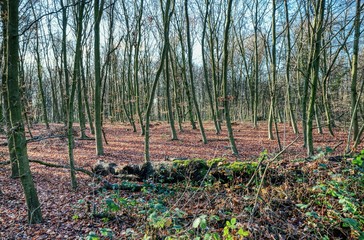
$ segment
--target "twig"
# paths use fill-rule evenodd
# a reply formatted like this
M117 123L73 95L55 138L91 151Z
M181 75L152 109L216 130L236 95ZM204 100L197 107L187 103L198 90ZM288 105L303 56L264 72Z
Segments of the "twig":
M246 185L246 188L249 187L249 186L253 180L258 170L262 164L262 163L266 158L266 156L265 156L261 158L258 164L258 165L255 170L252 176L249 181Z
M106 134L103 128L102 129L102 133L104 140L106 144L107 146L108 144L108 142L106 138Z
M297 138L295 139L281 151L275 156L275 157L268 161L267 165L262 176L260 184L256 195L254 203L254 207L253 208L250 216L249 223L251 222L252 218L253 215L256 210L257 206L257 204L260 193L263 183L264 180L266 175L267 170L269 167L270 163L272 163L274 161L282 154L294 143L298 140L299 137L295 137Z
M333 147L333 150L337 150L335 149L340 146L342 143L343 145L343 141L341 141Z

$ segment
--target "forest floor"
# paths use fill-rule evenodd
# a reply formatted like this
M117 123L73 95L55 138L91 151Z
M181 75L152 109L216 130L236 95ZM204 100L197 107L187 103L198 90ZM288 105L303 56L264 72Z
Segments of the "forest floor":
M10 165L0 165L0 239L143 239L164 239L168 236L172 239L239 239L244 236L250 239L354 239L364 237L363 229L364 223L364 174L363 153L348 158L334 157L342 155L348 133L336 127L334 138L324 128L324 134L314 134L315 147L320 149L315 157L310 159L305 158L302 135L297 139L288 125L279 124L279 133L282 146L286 146L293 142L275 161L270 161L279 151L277 140L268 140L266 122L260 122L258 128L254 129L251 123L235 123L233 127L239 156L232 155L225 128L221 135L216 135L212 123L205 123L208 144L201 143L199 130L193 130L186 124L183 132L178 133L179 140L171 142L169 126L165 123L155 122L151 125L150 151L153 162L167 162L174 158L207 159L220 158L229 161L259 162L267 149L266 158L251 184L239 177L228 183L202 181L197 184L189 181L174 184L160 183L149 181L144 183L142 191L107 190L100 192L94 191L103 186L98 180L82 173L77 173L78 185L77 192L71 189L68 169L47 167L36 163L31 163L31 168L42 206L44 224L27 225L27 212L22 189L19 180L9 179ZM79 140L76 135L74 154L76 166L89 170L99 159L120 165L133 164L142 164L144 157L144 137L132 131L130 125L118 123L107 123L104 128L108 144L104 145L105 155L100 157L95 155L95 144L93 140ZM55 135L62 133L62 125L52 124L48 131L43 124L36 124L32 130L33 137L40 136L39 141L28 142L28 158L61 165L68 165L67 139L63 138L50 138L42 139L51 133ZM7 146L0 146L0 163L8 160ZM110 176L104 178L113 183L119 183L120 179ZM271 170L265 177L263 168L269 165ZM6 142L6 136L0 134L0 143Z

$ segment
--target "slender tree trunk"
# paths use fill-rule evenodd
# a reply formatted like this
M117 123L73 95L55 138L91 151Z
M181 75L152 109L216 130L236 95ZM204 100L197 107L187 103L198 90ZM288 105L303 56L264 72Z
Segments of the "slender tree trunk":
M232 0L229 0L228 3L227 13L225 27L224 33L223 60L223 86L224 102L224 106L225 118L227 127L228 135L231 147L232 152L234 155L238 155L238 151L235 142L230 118L229 101L228 97L227 88L228 56L229 35L229 31L231 22L231 16Z
M7 34L8 20L8 3L9 2L5 1L0 2L2 22L2 30L4 38L3 39L1 51L2 53L0 56L4 56L0 60L3 67L2 78L2 93L4 108L4 113L6 128L6 132L8 144L8 148L11 164L11 173L10 178L17 178L19 175L19 170L17 158L14 145L13 135L10 130L11 128L11 124L10 113L8 93L7 86L7 68L8 64L7 59L8 52L7 49L8 45L7 38L8 32Z
M253 118L252 116L253 122L253 127L257 129L257 123L258 97L258 92L259 72L259 61L258 56L259 58L258 47L258 5L259 1L257 0L255 2L255 12L254 19L255 17L254 24L254 61L254 75L253 100L252 104L253 110Z
M94 55L95 77L95 94L94 98L95 114L95 128L96 154L99 156L104 154L103 142L102 137L102 122L101 103L102 105L101 98L101 79L100 48L100 27L101 17L103 12L104 0L95 0L94 5Z
M89 104L88 93L86 82L85 72L84 71L84 67L81 60L81 67L80 65L81 73L82 85L84 101L85 102L85 106L88 118L88 120L90 128L91 134L95 134L95 131L92 116ZM81 59L82 59L82 53L81 55Z
M303 94L302 103L302 122L303 134L304 142L303 147L307 149L307 140L308 140L307 136L308 132L307 127L307 109L308 97L308 93L310 78L311 71L313 59L313 52L314 54L313 48L314 44L311 36L310 29L311 22L307 20L307 24L308 38L311 42L310 44L312 49L309 54L309 60L307 70L304 76L304 84L303 91L302 96ZM303 56L300 56L300 59L302 62L298 61L299 65L303 66L303 60ZM307 2L307 4L306 11L309 12L309 2ZM303 40L303 33L301 33L301 40ZM302 53L302 49L301 47L301 51ZM299 70L298 73L299 75Z
M274 139L273 132L273 120L276 118L274 117L275 111L275 103L276 95L275 97L276 91L276 75L277 77L276 70L276 21L275 23L276 15L276 1L274 0L272 2L272 54L271 52L272 57L271 68L272 76L271 81L272 79L270 90L271 92L270 97L271 95L270 108L268 118L268 137L271 141L272 140Z
M191 94L188 84L187 77L187 66L186 55L185 57L186 51L185 46L183 41L182 28L181 30L178 24L178 32L180 40L181 45L181 49L182 53L181 52L182 58L182 75L184 88L186 92L187 98L187 103L188 103L187 107L189 119L192 127L192 129L197 129L196 125L194 121L193 110L193 106Z
M353 53L351 71L351 89L350 87L351 93L351 113L353 121L353 126L352 124L353 129L352 132L354 141L357 137L359 132L358 123L358 117L357 110L355 110L355 105L357 98L357 83L358 73L357 75L358 69L359 46L360 30L360 22L361 2L360 0L356 0L356 13L354 25L355 27L354 38Z
M132 78L131 73L133 72L129 69L131 69L132 57L132 51L133 45L131 37L132 31L130 28L129 19L126 6L125 4L125 0L122 0L122 5L125 17L125 23L127 31L126 42L126 50L128 54L127 55L125 51L125 56L127 56L127 73L126 71L127 79L127 88L128 106L129 116L130 122L133 128L133 132L137 132L137 131L134 118L133 99L134 94L132 82Z
M170 60L169 55L167 50L165 61L165 67L166 85L166 93L168 113L168 117L170 125L171 131L171 140L178 140L177 133L175 127L174 120L174 116L172 108L171 96L170 91L170 75L169 70L170 72L169 66L169 62Z
M11 128L11 133L13 137L14 145L16 156L19 166L19 175L22 185L28 209L28 223L38 223L42 222L42 217L40 205L30 169L27 152L27 148L24 125L22 118L22 108L18 83L18 61L19 39L18 28L19 20L18 18L19 14L18 10L19 6L19 0L8 1L8 34L7 68L7 86L10 112Z
M80 54L79 73L78 71L77 82L77 93L78 107L78 111L79 121L81 133L81 139L87 139L86 132L85 134L86 126L85 120L84 105L82 99L82 77L81 68L82 62L81 58L82 52Z
M189 16L188 11L188 0L184 0L185 10L186 23L187 43L187 48L188 58L189 72L190 82L191 86L192 98L194 104L197 117L199 124L200 131L203 143L207 145L207 141L205 133L201 116L196 96L194 82L193 66L192 57L192 48L190 32Z
M138 78L139 70L139 52L141 40L141 26L142 28L141 22L143 14L143 6L144 0L141 0L139 12L138 21L138 29L137 42L135 47L134 56L134 79L135 89L136 105L137 115L138 113L139 122L141 130L141 135L144 136L145 132L141 110L140 105L139 84L139 76Z
M62 8L62 45L63 63L63 67L65 82L65 91L64 98L66 98L64 102L65 104L63 105L65 114L64 115L64 123L66 127L67 125L68 118L67 113L67 109L69 105L69 78L68 66L67 53L67 23L68 19L67 14L67 9L64 5L63 0L60 1Z
M213 100L210 88L208 72L207 67L206 57L205 50L205 44L206 30L207 22L209 11L209 1L206 1L206 10L204 18L203 29L202 37L201 42L202 55L205 83L208 95L212 118L214 123L216 134L220 134L220 129L218 121L216 117Z
M348 132L348 136L347 140L346 151L348 154L350 151L350 143L352 132L352 128L354 120L353 116L352 115ZM354 107L354 111L356 111L358 110L361 97L362 93L363 93L364 85L364 80L363 82L362 80L360 89L359 94L357 97L357 99ZM356 150L355 149L359 143L360 142L360 138L363 131L362 128L364 127L362 127L358 134L357 139L356 137L355 142L352 148L352 150ZM364 71L362 71L363 72L364 74Z
M218 102L219 94L218 86L217 71L215 59L215 46L213 37L214 31L212 25L211 18L210 14L208 20L210 34L209 37L210 56L213 84L213 89L214 103L216 111L216 116L219 133L221 132L221 119ZM208 3L209 0L204 1Z
M76 37L77 37L76 42L75 54L74 63L73 76L71 88L68 111L68 127L67 131L68 143L68 148L70 168L71 181L71 185L73 189L77 189L77 183L74 166L74 150L73 152L74 146L73 128L74 114L74 100L76 91L77 81L79 82L81 81L80 76L81 76L80 71L81 55L82 51L81 50L82 28L83 13L85 4L85 0L82 0L78 6L78 14L76 17L77 27L76 32L77 30Z
M323 80L322 93L322 99L323 105L325 112L326 120L328 129L331 136L335 136L334 135L332 128L334 124L333 125L333 121L331 117L331 112L329 100L328 85L328 84L330 77L327 75L326 75ZM327 53L328 52L324 51L323 56L323 61L324 69L327 74L329 74L327 66ZM325 45L325 42L324 39L322 44Z
M312 130L315 104L317 88L318 81L319 75L320 59L321 43L321 39L323 31L323 22L325 6L325 0L319 0L317 4L315 19L313 30L312 39L312 47L311 51L314 51L313 56L312 67L311 90L309 103L307 115L308 116L307 123L307 155L311 157L314 153L313 139Z
M43 115L43 119L46 125L46 128L49 129L49 124L47 111L45 95L43 85L43 77L41 59L40 60L39 40L40 36L39 35L39 23L37 22L35 26L36 28L36 43L35 47L36 55L37 68L38 82L38 87L39 93L41 98ZM31 6L34 18L36 19L36 16L33 4L32 2Z
M317 131L319 134L323 134L322 126L321 125L320 116L318 111L317 102L314 107L315 115L315 119L317 126Z
M147 177L152 173L153 169L151 163L150 155L149 150L149 143L150 131L149 133L150 125L150 116L154 100L154 98L158 83L160 76L163 70L164 65L168 50L169 46L169 29L170 19L173 13L174 9L174 0L171 7L171 0L167 0L165 4L163 20L164 31L163 32L163 38L164 42L160 61L152 87L149 98L148 104L145 115L145 119L146 123L145 128L145 141L144 145L145 163L145 173Z
M182 110L180 105L181 101L180 99L181 97L180 91L180 87L178 84L179 75L178 77L177 74L177 60L175 56L173 56L172 57L173 51L170 47L169 52L169 57L171 60L172 77L173 81L173 103L175 107L176 111L177 118L178 122L179 130L181 132L183 132L182 122L183 120L183 116Z
M288 114L293 131L296 134L298 134L297 121L296 123L295 115L293 112L292 102L291 93L290 74L291 58L291 43L290 24L288 4L288 0L284 0L285 11L286 23L286 31L287 45L286 43L287 49L286 66L285 70L286 84L287 89L286 92L286 98Z

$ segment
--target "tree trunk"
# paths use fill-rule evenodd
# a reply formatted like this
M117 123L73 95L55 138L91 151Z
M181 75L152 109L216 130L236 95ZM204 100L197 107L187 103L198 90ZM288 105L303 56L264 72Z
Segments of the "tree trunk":
M100 56L100 25L101 17L103 12L104 0L95 0L94 5L94 56L95 78L95 94L94 98L95 114L95 128L96 154L99 156L104 154L103 142L102 137L102 128L101 97L101 71Z
M89 101L88 97L89 97L87 88L88 88L86 84L86 78L84 70L84 67L81 60L81 67L80 65L81 73L82 85L84 101L85 102L85 106L88 118L88 120L90 128L91 134L95 134L95 131L92 116L90 108ZM82 53L81 55L81 59L82 59Z
M214 103L216 111L216 117L218 126L219 134L221 131L221 118L220 114L218 101L219 95L218 85L217 72L216 64L215 59L215 46L213 36L214 32L215 32L212 26L211 18L210 14L208 20L209 25L210 37L209 35L210 54L212 73L213 85L213 89Z
M49 124L47 111L45 95L43 85L43 77L41 59L40 60L39 40L40 36L39 35L39 23L37 22L35 26L36 28L36 47L35 45L37 67L38 83L38 87L39 93L41 98L43 115L43 119L46 125L46 128L49 129ZM36 19L37 18L34 8L33 3L31 3L31 6L34 18Z
M255 4L254 27L254 77L253 92L252 97L253 117L252 116L253 122L253 127L257 129L257 124L258 96L258 91L259 73L259 69L258 48L258 0L256 0Z
M181 97L179 93L178 82L177 82L178 80L176 72L177 72L177 62L176 64L177 59L176 58L174 62L172 59L171 60L172 67L171 65L173 77L174 98L174 103L177 115L179 130L181 132L183 131L182 122L183 118L182 114L183 116L182 110L180 105L181 101L179 101L179 97ZM169 51L170 55L169 55L171 59L172 58L171 51Z
M178 29L179 39L180 37L181 48L182 54L181 52L182 58L182 73L183 85L186 92L187 98L187 103L188 103L187 107L189 119L192 127L192 129L197 129L196 125L194 121L192 101L191 102L192 99L190 91L188 84L187 77L187 70L186 55L185 57L186 51L185 46L183 40L182 30L179 25L177 25Z
M190 32L190 28L188 10L188 0L184 0L185 6L185 10L187 39L187 50L188 56L189 74L191 86L192 98L194 104L197 117L199 124L200 131L203 143L207 145L207 141L205 133L201 116L196 96L194 82L193 66L192 59L192 48Z
M276 69L276 21L275 23L276 15L276 1L274 0L272 2L272 50L271 54L272 58L271 67L271 74L272 74L270 91L271 91L270 95L271 97L270 108L268 118L268 137L271 141L272 140L274 139L273 132L273 120L276 118L274 117L275 111L275 105L276 95L275 97L276 91L276 76L277 78Z
M167 0L165 4L165 11L163 18L163 27L164 25L163 38L164 42L160 60L160 63L155 76L149 98L148 104L145 115L145 119L146 123L145 128L145 141L144 145L145 163L145 173L148 177L153 171L151 163L149 149L149 141L150 131L149 133L150 125L150 116L154 100L154 98L158 83L160 76L163 70L164 65L168 50L169 46L169 29L170 19L173 13L174 9L174 0L171 7L171 0Z
M357 109L356 111L355 106L357 99L357 83L358 73L357 75L358 69L358 60L360 33L360 22L361 2L360 0L356 0L356 13L354 25L355 27L354 40L353 49L353 53L351 69L351 89L350 87L351 93L351 114L353 121L352 127L353 127L352 133L354 141L357 137L359 132L358 124L358 120Z
M85 132L86 128L84 108L84 105L82 99L82 76L81 70L82 60L81 56L82 52L80 54L80 60L78 73L77 80L77 89L78 111L79 121L81 133L81 139L86 139L87 137Z
M139 76L138 78L139 70L139 52L141 40L141 32L142 34L141 27L142 27L141 22L143 14L143 6L144 0L141 0L138 18L138 29L137 42L135 47L134 56L134 82L135 88L136 108L139 120L139 122L141 130L141 135L144 136L145 132L141 110L140 105L139 84Z
M287 110L290 122L294 133L298 135L297 121L296 123L295 115L293 112L292 102L291 93L290 74L291 58L291 43L290 24L289 13L288 4L288 0L284 0L285 13L286 23L286 32L287 44L286 42L287 49L286 66L285 70L286 76L285 74L286 80L286 94Z
M69 93L70 99L69 98L68 115L68 127L67 131L68 143L68 148L70 168L71 181L71 185L73 189L77 189L77 182L75 174L74 159L74 151L73 153L74 145L73 129L74 107L74 101L77 83L78 80L79 84L81 80L80 76L81 52L82 26L83 22L83 13L85 4L85 0L83 0L79 3L78 10L78 14L76 17L77 26L76 31L77 31L76 36L76 43L74 63L73 76L71 88L71 92Z
M234 155L238 155L238 150L237 150L235 142L230 118L229 101L228 97L227 88L228 56L229 35L229 31L231 22L231 16L232 0L229 0L228 3L227 13L225 26L224 35L223 57L223 86L224 102L224 106L225 118L227 127L228 135L231 147L232 152Z
M18 83L18 60L19 40L18 27L19 21L18 16L19 0L12 0L8 2L8 39L7 63L8 63L7 86L10 112L11 128L12 128L11 132L13 139L16 156L19 166L19 174L27 204L28 212L28 223L38 223L42 222L42 217L40 205L30 169L28 156L27 153L27 147L24 126L22 118L22 108Z
M69 75L68 71L67 50L67 20L68 22L67 13L67 9L64 5L63 0L60 1L62 8L62 44L63 64L63 69L65 81L65 93L62 97L66 98L64 102L63 109L66 114L64 114L64 123L66 127L67 125L68 118L67 113L67 109L69 105L69 95L68 97L69 89ZM62 84L61 81L60 84Z
M165 67L166 85L166 93L168 113L168 117L170 125L171 131L171 140L178 140L177 134L174 123L174 116L172 108L171 96L170 91L170 75L169 70L170 72L169 65L170 58L168 57L169 55L167 50L165 61Z
M308 118L307 119L307 125L306 129L307 133L307 155L311 157L314 153L312 129L313 123L315 103L316 97L317 87L319 75L321 43L321 39L324 28L323 27L323 22L325 6L325 0L319 0L317 4L315 16L315 20L313 28L312 41L311 40L312 46L311 51L313 51L313 58L311 71L311 90L308 109L307 114Z
M209 79L208 74L206 57L205 52L205 44L206 30L207 22L209 11L209 1L207 1L206 4L206 10L204 18L203 26L203 30L201 42L202 58L203 63L203 67L205 82L206 87L210 106L212 118L214 123L216 134L220 134L220 129L218 121L216 117L214 106L213 99L210 88Z
M2 30L4 38L3 39L1 51L2 51L1 57L0 61L2 60L5 62L0 62L3 68L2 77L2 93L4 108L4 113L6 129L6 133L8 144L8 148L11 164L11 178L15 178L19 176L19 170L17 158L15 150L13 136L10 131L11 127L10 113L8 93L7 86L7 68L8 64L7 59L7 49L8 45L7 40L7 35L8 17L7 19L8 10L7 1L0 2L2 22Z

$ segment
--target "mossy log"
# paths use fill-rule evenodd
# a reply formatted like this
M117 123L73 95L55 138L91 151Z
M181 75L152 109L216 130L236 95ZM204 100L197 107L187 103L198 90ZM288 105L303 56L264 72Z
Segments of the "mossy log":
M166 162L155 164L153 166L153 173L150 175L154 182L169 183L174 183L187 180L197 184L203 181L215 182L218 181L225 183L232 182L239 179L246 181L251 177L258 166L258 162L241 162L243 161L228 162L220 158L218 159L204 160L200 159L180 160L174 160L170 162ZM130 176L135 176L135 179L140 181L145 180L147 175L145 172L143 165L132 165L118 166L114 163L98 162L93 168L94 173L103 175L112 174L119 178L123 179L130 180Z

